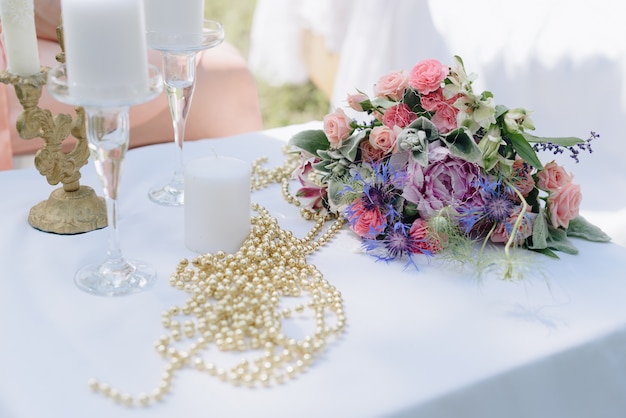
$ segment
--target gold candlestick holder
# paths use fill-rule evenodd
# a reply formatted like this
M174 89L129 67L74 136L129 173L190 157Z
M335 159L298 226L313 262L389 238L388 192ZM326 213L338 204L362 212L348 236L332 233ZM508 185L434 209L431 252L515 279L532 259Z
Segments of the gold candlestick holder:
M107 210L104 198L97 196L91 187L79 184L80 170L88 161L90 153L86 138L85 116L83 108L76 108L76 116L73 121L71 116L66 114L53 115L50 110L40 108L38 104L47 78L48 68L42 67L40 73L30 76L19 76L5 71L0 74L0 82L14 86L16 95L23 109L16 122L17 132L21 138L27 140L39 137L44 140L44 146L36 154L34 158L35 167L47 180L50 185L62 183L62 187L55 189L48 198L30 209L28 221L30 225L39 230L60 234L74 234L87 232L107 226ZM77 140L73 149L67 153L62 150L62 143L70 134ZM59 62L64 62L64 55L62 51L56 57ZM62 48L62 30L57 31Z

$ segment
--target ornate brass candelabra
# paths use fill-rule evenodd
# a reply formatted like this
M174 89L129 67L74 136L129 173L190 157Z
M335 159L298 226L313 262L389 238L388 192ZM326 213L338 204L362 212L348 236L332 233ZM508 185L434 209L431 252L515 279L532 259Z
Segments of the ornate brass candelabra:
M29 224L39 230L60 234L76 234L90 231L107 226L106 204L103 198L97 196L91 187L80 185L80 170L88 161L90 153L87 144L84 112L83 108L76 108L76 116L73 121L71 116L66 114L53 115L48 109L41 109L38 105L42 90L46 83L48 68L42 67L40 73L28 77L19 76L6 72L0 73L0 82L14 86L16 94L23 108L16 124L17 131L21 138L27 140L39 137L44 140L44 146L36 154L34 158L35 166L51 185L64 184L61 188L55 189L48 198L31 208L28 219ZM62 143L70 134L77 140L73 149L67 153L62 150ZM59 62L64 63L62 28L58 28L57 33L62 50L56 57Z

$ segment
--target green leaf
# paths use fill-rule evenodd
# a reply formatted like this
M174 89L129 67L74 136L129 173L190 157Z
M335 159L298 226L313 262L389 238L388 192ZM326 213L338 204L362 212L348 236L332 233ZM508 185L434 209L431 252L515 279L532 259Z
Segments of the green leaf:
M565 230L551 227L549 225L549 236L547 242L549 248L556 251L560 251L569 254L574 255L578 254L578 250L571 242L567 237Z
M548 229L548 225L545 213L542 209L533 223L532 244L529 248L537 250L546 249L548 245L547 241L549 232Z
M392 101L382 97L375 97L371 99L370 100L371 105L375 108L382 108L387 109L398 104L394 101Z
M421 105L421 99L418 92L411 88L407 88L401 102L406 104L413 112L420 113L424 111Z
M542 249L533 249L533 251L535 251L544 255L548 256L552 258L559 259L558 255L555 252L548 248L544 248Z
M460 128L450 132L446 136L441 135L441 139L446 145L452 154L465 160L482 166L482 152L467 129Z
M535 151L530 145L523 135L519 133L509 133L508 137L511 141L512 146L522 159L533 166L538 169L543 169L543 165L540 160L539 160Z
M404 128L406 129L414 129L424 131L429 142L432 142L440 138L440 134L439 131L434 123L425 117L420 116Z
M314 155L318 155L318 150L329 150L330 144L323 130L305 130L295 134L289 141L289 145L297 147Z
M608 235L598 227L590 223L584 218L581 216L578 217L570 221L567 231L568 236L580 238L594 242L607 242L611 241L611 237Z
M509 110L506 106L502 105L496 105L495 110L495 115L496 119L505 114Z
M367 135L367 131L363 130L356 133L351 136L342 142L342 146L339 150L344 157L351 162L355 161L359 148L362 139Z
M565 147L575 146L576 145L585 142L581 139L576 137L540 137L526 133L522 133L523 137L525 138L527 142L534 143L545 143L549 142Z
M428 155L428 151L426 150L424 151L413 151L412 154L413 159L424 168L428 167L429 160Z

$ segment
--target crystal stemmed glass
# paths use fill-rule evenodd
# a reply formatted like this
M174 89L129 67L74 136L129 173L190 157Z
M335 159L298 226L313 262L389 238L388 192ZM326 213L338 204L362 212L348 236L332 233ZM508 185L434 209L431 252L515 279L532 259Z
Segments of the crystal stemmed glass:
M162 53L162 58L164 82L172 119L174 131L174 140L177 150L173 175L167 183L153 188L148 193L151 200L162 205L175 206L184 205L183 147L186 123L195 88L196 78L195 72L196 58L199 52L219 45L224 40L224 31L222 25L218 22L205 19L203 31L199 33L183 33L169 34L151 31L147 32L147 42L149 47Z
M144 262L128 259L123 256L119 241L118 224L118 190L124 157L129 145L129 107L151 100L159 95L163 88L162 76L156 67L150 65L149 72L148 85L132 86L121 86L124 90L124 95L116 95L115 89L110 89L106 92L100 91L96 96L100 98L90 103L84 103L80 98L73 96L68 84L65 64L48 71L48 90L59 101L84 108L86 119L86 135L97 174L102 184L107 207L108 224L110 229L106 256L103 262L84 266L75 274L75 282L79 288L89 293L104 296L114 296L134 293L144 290L154 283L156 276L154 269Z

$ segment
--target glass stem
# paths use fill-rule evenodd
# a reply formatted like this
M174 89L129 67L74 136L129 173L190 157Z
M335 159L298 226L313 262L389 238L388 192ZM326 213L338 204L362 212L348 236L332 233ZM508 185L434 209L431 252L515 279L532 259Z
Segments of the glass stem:
M86 109L89 146L94 162L96 170L102 184L107 206L108 223L110 228L107 255L105 265L114 270L125 264L119 241L117 212L118 188L121 176L121 170L124 157L128 148L129 130L129 108L113 108L111 109Z
M183 146L185 134L185 129L187 118L194 92L196 77L195 72L196 52L191 52L171 53L163 53L164 81L173 123L174 135L175 144L178 150L174 168L174 182L183 185Z
M107 198L106 197L107 207L108 226L110 227L106 262L111 264L118 265L123 263L124 261L122 254L119 238L119 234L117 212L117 199Z

